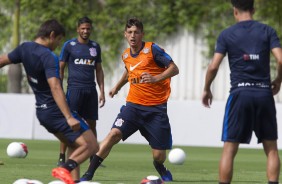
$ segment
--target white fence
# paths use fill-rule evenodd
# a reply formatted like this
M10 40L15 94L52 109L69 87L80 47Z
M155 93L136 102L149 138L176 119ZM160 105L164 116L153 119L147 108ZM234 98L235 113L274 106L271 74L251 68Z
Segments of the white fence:
M221 133L225 102L221 101L215 101L210 109L203 107L200 101L182 100L170 100L168 103L168 112L172 129L173 139L173 145L200 146L205 146L218 147L222 145L221 138ZM0 94L0 138L19 139L33 139L56 140L54 136L46 131L39 123L35 115L35 99L33 95ZM120 98L116 99L107 98L107 101L105 107L101 108L99 112L100 117L97 125L98 139L101 140L105 138L111 127L114 120L125 100ZM146 140L138 133L136 133L126 141L126 143L147 144ZM278 122L282 122L282 104L277 104L277 112ZM242 145L243 147L260 148L262 144L256 144L256 139L254 136L250 145ZM278 141L279 148L282 148L282 141ZM279 126L279 132L282 133L282 126Z

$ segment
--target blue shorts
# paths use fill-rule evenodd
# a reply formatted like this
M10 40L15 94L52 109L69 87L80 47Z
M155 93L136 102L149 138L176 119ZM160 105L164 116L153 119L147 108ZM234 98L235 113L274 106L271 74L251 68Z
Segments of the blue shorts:
M139 130L142 136L145 137L151 147L154 149L162 150L171 149L172 145L172 140L171 129L166 111L162 112L158 112L146 111L128 105L122 107L121 110L113 124L112 128L118 128L122 132L123 138L122 136L123 141L125 140L138 130Z
M74 111L78 113L82 117L86 120L98 120L98 96L96 88L89 88L85 89L68 89L66 95L68 103L72 111Z
M36 110L36 114L39 121L41 125L45 127L47 131L53 134L60 133L64 135L69 144L70 144L74 143L77 138L84 132L89 129L88 125L86 123L78 114L74 113L71 114L76 118L76 119L80 121L81 130L77 131L73 131L69 125L68 125L66 120L57 105L52 105L52 106L45 108L37 108Z
M245 143L250 143L253 130L260 144L264 140L277 140L278 136L277 128L276 111L274 99L271 90L267 89L249 89L247 90L236 90L230 94L226 105L223 125L222 136L222 141Z

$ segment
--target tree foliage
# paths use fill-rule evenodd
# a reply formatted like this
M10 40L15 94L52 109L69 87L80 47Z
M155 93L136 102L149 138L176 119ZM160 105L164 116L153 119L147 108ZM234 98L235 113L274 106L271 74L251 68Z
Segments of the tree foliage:
M56 18L65 26L67 33L66 40L76 36L76 25L77 19L83 16L87 16L94 20L94 31L91 38L101 44L102 49L104 64L111 65L111 63L117 60L124 45L123 33L126 20L130 17L138 17L143 21L145 29L145 40L152 41L157 40L164 41L167 37L181 29L186 29L198 36L206 39L209 50L208 57L212 54L216 38L221 31L228 26L235 23L233 16L232 7L229 0L215 0L211 1L201 0L136 0L132 1L124 0L62 0L21 0L20 33L22 40L32 40L40 24L45 20L49 18ZM273 0L269 1L261 0L256 0L256 10L255 18L269 24L278 30L281 37L280 29L282 13L280 10L282 5L279 0ZM0 0L0 16L1 20L0 25L2 29L0 33L1 38L0 43L0 49L6 48L11 36L12 22L10 17L13 7L12 1ZM59 54L59 49L55 52Z

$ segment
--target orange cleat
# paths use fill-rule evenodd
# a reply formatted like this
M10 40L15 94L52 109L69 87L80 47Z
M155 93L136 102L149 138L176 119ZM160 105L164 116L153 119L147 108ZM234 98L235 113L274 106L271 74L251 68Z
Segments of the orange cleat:
M67 184L75 184L75 183L72 178L70 173L67 169L60 167L56 168L55 167L52 171L52 176L61 180Z

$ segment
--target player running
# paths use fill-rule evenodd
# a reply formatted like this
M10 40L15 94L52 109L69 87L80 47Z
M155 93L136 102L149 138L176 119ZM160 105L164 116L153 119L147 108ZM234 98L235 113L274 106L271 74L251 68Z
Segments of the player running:
M121 139L124 141L134 133L139 130L149 143L152 149L153 159L153 163L157 171L165 182L174 180L170 172L164 165L166 158L166 150L172 148L172 140L171 129L167 112L167 101L170 95L170 82L171 78L179 73L178 68L167 53L157 45L151 42L143 42L144 35L142 22L135 18L127 20L125 28L124 35L130 47L126 49L122 55L122 59L125 65L125 70L121 78L109 94L112 97L117 94L120 89L129 81L130 89L127 98L126 106L123 106L114 123L110 132L100 145L100 149L93 158L86 173L82 176L81 181L86 181L91 180L96 170L102 162L109 154L113 146L118 143Z

